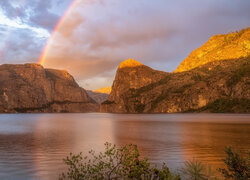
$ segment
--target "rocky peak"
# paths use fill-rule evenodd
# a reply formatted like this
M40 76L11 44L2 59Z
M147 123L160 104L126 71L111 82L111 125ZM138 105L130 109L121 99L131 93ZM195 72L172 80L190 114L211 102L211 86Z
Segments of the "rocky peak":
M242 58L247 57L250 55L250 27L237 32L226 34L222 34L213 36L203 45L199 48L195 50L185 59L183 61L178 67L175 71L176 72L180 72L187 71L208 63L210 62L223 60L234 59L238 59Z
M132 67L143 66L143 64L135 60L130 58L131 59L124 60L126 61L121 62L118 68L126 68L130 67L131 68Z
M122 62L119 66L116 73L115 79L113 83L111 92L109 96L109 101L114 101L120 98L119 97L119 96L130 89L137 89L147 85L158 81L167 75L168 73L160 71L155 70L137 61L132 59L128 59L128 60Z

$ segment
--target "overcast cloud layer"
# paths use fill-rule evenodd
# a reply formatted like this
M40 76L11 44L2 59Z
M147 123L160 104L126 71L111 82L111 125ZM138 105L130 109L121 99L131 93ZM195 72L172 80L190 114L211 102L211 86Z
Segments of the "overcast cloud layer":
M76 6L67 17L60 30L53 39L49 53L44 65L46 67L64 69L68 70L85 89L94 89L99 87L111 85L114 77L116 68L121 61L129 58L133 58L141 62L154 68L166 71L173 71L186 56L193 50L197 48L207 41L212 35L226 33L242 29L250 26L249 22L250 16L250 0L177 0L173 1L169 0L79 0ZM0 63L16 63L37 62L41 52L51 33L56 24L73 0L36 0L32 1L24 0L0 0Z

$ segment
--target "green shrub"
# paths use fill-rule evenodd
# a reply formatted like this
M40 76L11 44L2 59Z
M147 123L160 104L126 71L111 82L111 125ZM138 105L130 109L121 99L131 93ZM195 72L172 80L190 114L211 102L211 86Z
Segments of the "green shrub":
M231 147L227 147L225 151L227 155L225 159L224 158L224 162L227 167L228 168L220 168L219 170L226 179L247 180L249 180L250 178L250 152L249 152L247 157L245 158L244 158L237 153L233 151Z
M109 143L105 143L105 151L97 154L92 150L88 152L90 156L83 157L81 153L75 155L71 154L63 160L68 167L67 171L61 174L59 178L61 180L109 180L113 179L118 180L178 180L182 178L177 174L171 173L168 167L163 163L160 169L150 164L150 162L145 158L141 158L137 146L132 144L117 148L116 146ZM230 148L229 146L225 151L227 155L224 161L226 168L220 168L219 171L225 179L242 180L246 180L250 179L250 150L248 156L244 158ZM211 166L203 164L202 162L195 160L186 161L180 172L183 178L189 180L216 180L221 178L216 177L216 172L212 170Z
M211 166L206 166L201 162L197 160L194 160L190 161L186 161L184 166L181 170L181 172L185 179L192 180L215 180L218 178L215 176L215 172L211 169Z
M61 174L59 179L64 180L64 179L75 180L109 180L113 179L144 180L180 180L180 176L171 173L168 168L164 163L161 168L157 168L156 166L152 166L147 159L140 158L140 154L136 145L128 145L118 148L116 146L109 143L105 143L105 151L97 154L93 151L89 151L90 157L82 157L82 154L74 155L70 154L64 161L68 167L67 172Z

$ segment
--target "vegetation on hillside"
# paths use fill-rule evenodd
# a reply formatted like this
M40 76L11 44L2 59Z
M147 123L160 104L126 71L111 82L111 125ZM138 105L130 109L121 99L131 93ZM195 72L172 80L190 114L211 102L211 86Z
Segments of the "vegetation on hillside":
M120 180L124 179L129 180L179 180L183 179L192 180L215 180L223 178L230 180L248 180L250 177L250 151L247 157L244 157L235 152L229 147L225 150L227 156L223 160L226 168L221 168L216 172L209 166L207 166L201 162L194 160L185 162L184 166L176 173L171 172L165 163L159 168L151 164L146 158L142 158L136 145L126 145L118 149L116 146L109 143L105 143L105 151L97 154L92 150L88 152L90 156L83 157L81 153L75 155L71 154L63 160L68 167L67 171L62 173L59 178L61 180L112 180L110 179ZM217 172L220 172L221 176L217 178Z
M250 100L246 99L239 99L233 98L235 99L229 99L222 98L218 99L213 102L209 103L205 106L201 108L197 109L191 109L185 112L205 112L218 113L225 112L232 113L236 112L245 113L249 112L250 108Z
M130 89L124 99L129 99L129 112L144 113L154 112L154 109L160 106L159 103L163 102L168 103L174 98L181 99L180 105L186 101L192 102L189 97L195 94L205 96L208 100L205 106L197 108L192 108L182 111L185 112L201 112L224 113L248 113L250 110L250 100L246 98L237 98L238 95L234 94L237 90L237 84L243 84L243 86L249 84L248 79L248 74L250 74L249 56L245 58L228 60L213 62L207 64L189 71L180 73L170 74L161 80L138 89ZM209 95L207 88L208 89L218 89L217 94L218 98L208 98L214 95ZM150 107L140 102L145 102L145 100L141 101L141 99L146 99L150 99ZM205 85L201 83L207 83Z

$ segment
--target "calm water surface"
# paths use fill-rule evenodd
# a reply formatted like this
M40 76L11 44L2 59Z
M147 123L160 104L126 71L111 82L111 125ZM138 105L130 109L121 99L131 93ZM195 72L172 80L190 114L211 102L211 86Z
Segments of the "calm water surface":
M61 160L71 152L77 153L81 151L85 154L89 149L102 150L104 142L112 142L119 146L130 143L137 144L143 156L149 157L150 161L158 165L165 161L171 169L175 169L183 164L184 161L195 158L210 164L215 168L222 165L221 159L224 157L224 147L230 145L236 148L241 152L246 152L250 147L250 115L220 114L172 114L136 115L114 114L91 113L89 114L0 114L0 179L9 180L20 180L39 179L46 180L58 178L58 174L66 168Z

